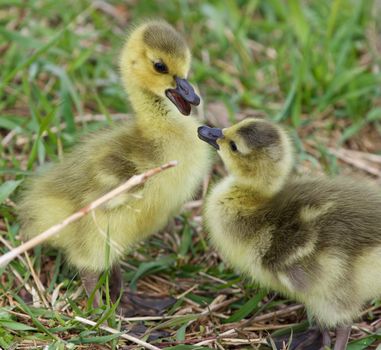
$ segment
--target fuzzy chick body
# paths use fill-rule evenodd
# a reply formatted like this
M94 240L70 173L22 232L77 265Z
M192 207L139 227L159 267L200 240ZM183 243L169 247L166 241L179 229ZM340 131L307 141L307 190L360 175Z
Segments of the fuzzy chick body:
M212 241L224 257L243 272L251 276L264 286L278 290L306 304L322 325L330 327L351 323L360 313L364 303L381 295L381 231L381 197L368 189L348 180L338 179L329 181L325 179L290 181L270 200L260 200L254 204L252 198L258 197L256 193L243 188L242 192L232 189L233 180L228 178L222 183L216 186L208 198L206 206L206 217Z
M133 118L121 125L92 134L65 157L63 161L30 181L19 207L22 230L27 238L33 237L112 189L134 175L172 160L178 160L177 166L150 179L132 194L123 194L79 221L65 228L60 234L49 241L51 245L63 250L69 262L80 270L99 273L116 263L134 243L163 228L171 217L176 214L184 202L193 196L209 167L209 156L207 146L198 140L196 132L198 124L192 117L184 117L179 109L167 98L165 89L176 89L175 76L186 79L190 62L190 53L183 39L165 22L147 22L133 31L127 41L121 57L121 67L122 77L135 113ZM168 66L169 73L156 72L153 66L157 60ZM144 37L155 37L159 42L148 44ZM185 100L178 97L181 103L190 108ZM107 249L107 235L111 243ZM160 36L161 31L165 33L165 37Z
M292 148L285 132L278 126L264 120L248 119L230 128L224 129L216 141L219 152L229 172L228 176L214 187L207 199L205 209L205 218L212 242L224 258L241 271L250 276L262 285L279 291L303 303L323 328L350 325L360 314L365 302L381 296L381 194L379 189L369 184L362 184L346 178L295 178L290 175L292 164Z

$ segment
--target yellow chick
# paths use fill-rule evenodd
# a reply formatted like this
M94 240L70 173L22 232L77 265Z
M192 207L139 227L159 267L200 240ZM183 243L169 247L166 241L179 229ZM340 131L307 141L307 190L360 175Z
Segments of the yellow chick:
M132 176L172 160L178 160L177 166L150 179L133 195L127 194L120 195L90 215L67 227L57 236L49 240L49 244L63 251L69 263L75 266L80 272L87 294L92 293L100 273L109 267L113 267L113 295L119 295L121 280L118 262L134 243L138 242L164 227L170 218L178 212L184 202L194 195L209 168L209 151L207 146L197 138L198 123L190 117L191 105L199 105L200 99L187 79L191 60L189 48L180 34L164 21L149 21L136 27L128 37L120 58L122 79L134 111L134 116L129 121L111 128L94 133L65 156L63 161L30 181L19 206L19 214L25 238L30 238L45 230L122 183ZM95 300L95 306L100 302Z
M330 347L329 328L336 328L336 339L335 350L345 350L353 321L360 315L363 305L368 301L381 296L381 194L378 188L343 178L296 178L290 175L293 165L292 145L285 131L279 126L265 120L250 118L224 130L203 126L198 129L199 137L217 149L230 174L214 187L206 200L205 219L212 243L226 260L242 272L250 276L264 286L283 293L303 303L323 329L323 344Z

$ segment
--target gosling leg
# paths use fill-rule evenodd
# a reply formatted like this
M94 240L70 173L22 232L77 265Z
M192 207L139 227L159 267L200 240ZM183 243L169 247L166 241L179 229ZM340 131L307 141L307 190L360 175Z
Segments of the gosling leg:
M351 330L351 326L341 326L336 328L336 340L334 348L334 350L344 350L347 348L347 344Z
M80 273L81 280L84 288L88 297L89 298L95 288L99 278L99 274L95 272L85 271L81 272ZM93 304L93 308L98 308L100 305L100 295L98 290L97 290L94 295Z
M112 302L115 303L121 294L121 290L123 286L123 281L122 276L121 269L119 264L116 264L112 267L110 277L110 297Z
M324 328L322 332L323 340L323 349L327 348L331 348L331 338L329 332L329 330L325 328Z

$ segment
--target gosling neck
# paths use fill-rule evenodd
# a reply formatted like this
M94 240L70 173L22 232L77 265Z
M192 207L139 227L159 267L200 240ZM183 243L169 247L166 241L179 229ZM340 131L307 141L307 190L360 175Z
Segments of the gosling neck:
M282 189L284 185L287 180L287 177L275 177L271 176L263 177L254 177L250 178L237 175L231 175L236 186L250 194L254 193L258 196L265 198L270 198L276 195Z
M149 91L135 88L131 88L127 90L129 97L129 99L135 113L136 121L138 124L142 124L147 125L152 127L159 122L162 124L165 123L173 123L177 119L182 117L175 107L176 106L171 106L169 101L167 101L165 97L158 96Z

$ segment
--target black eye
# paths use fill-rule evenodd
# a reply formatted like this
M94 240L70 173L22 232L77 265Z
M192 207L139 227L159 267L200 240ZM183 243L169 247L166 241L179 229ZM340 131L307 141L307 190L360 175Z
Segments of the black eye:
M168 73L168 67L162 62L158 62L154 63L154 69L158 72L163 74Z
M238 149L236 143L234 141L230 141L230 147L233 152L236 152Z

